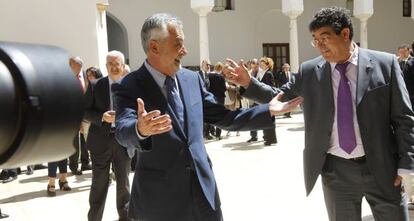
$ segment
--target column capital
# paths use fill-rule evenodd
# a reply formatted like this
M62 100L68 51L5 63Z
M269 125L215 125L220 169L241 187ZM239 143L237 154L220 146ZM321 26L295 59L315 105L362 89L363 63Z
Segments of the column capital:
M207 14L211 12L213 7L214 7L214 0L191 0L191 7L195 13L196 13L200 16L207 16Z
M355 17L362 21L366 21L372 16L374 11L373 4L373 0L354 0L353 13L354 17Z
M296 19L299 15L303 13L304 9L303 2L303 0L282 0L282 13L287 16L291 19Z

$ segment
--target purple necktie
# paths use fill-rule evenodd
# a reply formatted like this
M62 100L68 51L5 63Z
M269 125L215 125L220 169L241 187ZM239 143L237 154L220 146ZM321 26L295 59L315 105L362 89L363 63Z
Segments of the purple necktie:
M337 126L338 132L339 144L342 149L349 154L355 149L356 145L356 140L353 121L353 112L352 97L350 89L349 79L345 75L347 67L349 63L348 61L341 64L336 64L335 68L339 71L341 77L338 88L337 103Z

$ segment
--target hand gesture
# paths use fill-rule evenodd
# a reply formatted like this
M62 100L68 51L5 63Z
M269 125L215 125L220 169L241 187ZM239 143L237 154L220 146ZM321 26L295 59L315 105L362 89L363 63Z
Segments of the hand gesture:
M160 115L160 111L159 110L155 110L148 113L145 109L143 100L139 98L137 100L137 106L138 104L137 111L137 115L137 120L136 127L141 136L145 136L145 137L163 133L170 131L172 128L170 116L166 114L162 115Z
M111 110L107 111L103 114L102 120L105 122L110 123L114 123L115 121L115 111Z
M247 87L250 83L251 79L251 77L248 72L246 65L245 65L243 60L242 59L238 65L234 60L230 59L226 59L226 64L223 70L223 73L226 79L231 82L235 84L239 85L243 87Z
M282 97L284 94L285 93L281 92L277 94L277 96L272 99L269 104L269 109L271 113L271 115L276 116L274 115L282 114L288 112L290 112L303 102L303 97L297 97L286 102L281 102Z

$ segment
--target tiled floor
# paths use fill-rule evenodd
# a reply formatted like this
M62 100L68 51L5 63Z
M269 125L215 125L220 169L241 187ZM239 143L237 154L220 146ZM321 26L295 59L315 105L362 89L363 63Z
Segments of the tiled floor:
M273 146L264 146L262 141L248 145L244 142L249 139L249 132L243 132L238 137L234 131L230 137L217 141L207 141L207 149L211 157L221 197L224 220L229 221L274 221L287 220L328 221L319 180L310 196L306 197L304 188L302 162L302 153L304 140L303 131L303 119L301 114L296 114L290 119L277 119L277 135L279 143ZM0 184L0 209L11 216L6 221L40 220L44 221L55 220L87 220L88 200L91 178L90 171L81 176L69 176L69 184L74 189L70 192L58 192L57 197L52 198L46 197L47 175L47 169L35 171L31 176L19 175L18 180L7 184ZM115 207L115 184L111 184L109 191L103 220L117 220L117 215ZM363 220L373 220L369 207L364 201L363 208ZM132 172L129 179L132 180ZM261 131L258 136L261 138Z

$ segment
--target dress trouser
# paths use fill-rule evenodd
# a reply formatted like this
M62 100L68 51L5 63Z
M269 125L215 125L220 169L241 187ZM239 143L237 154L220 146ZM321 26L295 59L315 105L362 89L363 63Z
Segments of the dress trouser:
M402 190L401 186L395 187L390 184L390 188L394 188L394 195L390 197L385 196L377 185L374 177L369 169L365 159L363 158L356 161L342 158L328 154L322 173L323 190L324 194L326 207L330 221L361 221L361 207L362 199L364 196L370 206L375 220L378 221L408 221L408 211L406 203L406 198L405 194L401 194ZM383 168L377 168L380 170Z
M101 147L105 151L101 153L96 153L91 150L92 168L92 183L90 191L89 200L90 208L88 214L88 221L98 221L102 220L109 183L110 168L111 162L116 178L116 205L119 216L119 220L128 220L127 215L130 193L129 175L131 163L130 159L125 148L119 145L113 137L106 145L105 147Z
M273 143L277 143L277 140L275 127L274 127L270 129L267 129L263 130L263 137L265 142L273 144Z
M81 159L81 165L83 166L87 166L89 163L89 153L85 145L85 140L84 135L83 133L77 133L74 138L73 143L74 147L76 151L74 154L69 157L69 167L71 171L75 171L78 169L79 155ZM80 144L80 148L79 146Z

